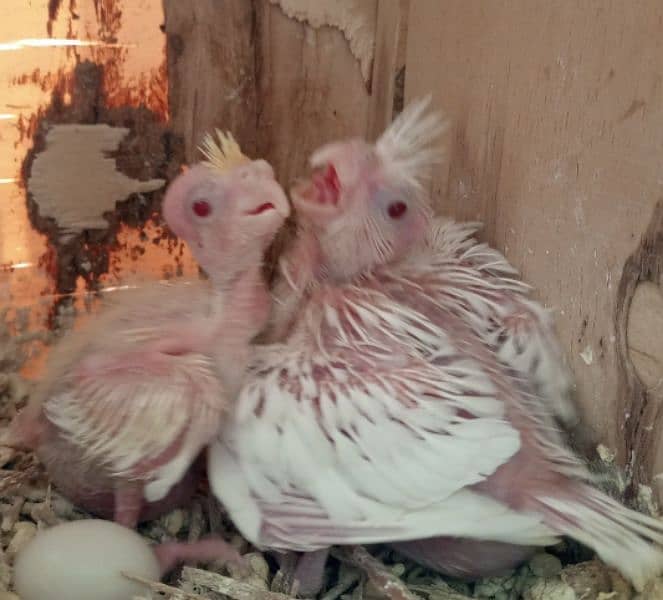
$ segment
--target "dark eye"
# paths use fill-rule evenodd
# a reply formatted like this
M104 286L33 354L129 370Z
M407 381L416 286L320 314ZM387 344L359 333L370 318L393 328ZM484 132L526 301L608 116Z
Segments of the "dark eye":
M202 200L197 200L192 205L192 209L195 214L199 217L207 217L211 212L211 206L208 201Z
M398 201L397 202L391 203L388 207L388 212L389 216L393 219L398 219L402 217L407 211L407 206L404 202Z

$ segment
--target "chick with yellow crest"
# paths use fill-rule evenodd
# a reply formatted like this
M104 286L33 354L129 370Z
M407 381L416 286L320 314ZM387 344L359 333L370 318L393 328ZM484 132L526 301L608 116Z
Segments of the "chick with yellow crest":
M232 136L217 131L218 142L208 134L201 149L207 160L186 170L170 184L162 205L163 216L170 229L185 242L209 277L207 281L152 282L122 294L79 330L66 335L50 356L48 370L29 404L12 425L7 442L32 448L45 466L55 486L73 502L92 513L130 527L184 504L195 491L203 450L219 429L241 383L250 352L250 341L263 326L269 314L269 293L261 277L262 255L289 213L289 202L266 161L248 159Z

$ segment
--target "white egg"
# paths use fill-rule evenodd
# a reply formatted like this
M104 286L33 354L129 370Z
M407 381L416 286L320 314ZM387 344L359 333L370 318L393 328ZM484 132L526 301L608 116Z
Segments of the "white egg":
M135 532L110 521L91 519L64 523L38 533L17 556L14 567L14 581L15 587L22 600L129 600L136 595L146 595L145 587L124 577L122 571L154 580L159 579L159 566L155 554L143 538Z

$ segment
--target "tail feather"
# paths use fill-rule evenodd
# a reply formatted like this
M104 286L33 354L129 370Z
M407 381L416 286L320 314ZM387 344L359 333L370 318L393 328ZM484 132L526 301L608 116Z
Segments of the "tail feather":
M537 497L537 501L543 506L542 512L545 516L546 524L562 534L573 538L594 550L605 563L617 569L640 591L649 580L663 572L663 521L628 509L598 490L581 484L574 492L574 497L567 498L553 497Z

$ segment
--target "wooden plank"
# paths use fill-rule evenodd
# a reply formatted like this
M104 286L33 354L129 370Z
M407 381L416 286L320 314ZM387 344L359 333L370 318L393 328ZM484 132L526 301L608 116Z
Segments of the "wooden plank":
M214 127L231 129L245 151L251 154L256 151L256 123L255 36L253 3L245 0L197 0L193 2L182 2L178 0L163 0L167 40L169 108L173 130L184 137L186 157L189 162L200 159L197 149L204 135Z
M366 134L369 104L369 92L361 71L361 64L352 53L343 32L337 27L326 26L314 27L286 14L279 4L263 1L258 3L257 21L259 34L258 83L259 112L257 116L259 133L258 152L273 165L282 183L286 186L296 177L306 172L308 157L315 148L338 137Z
M286 185L306 170L308 156L318 146L339 137L374 135L384 127L391 115L403 0L340 0L334 3L315 4L297 0L229 0L222 2L203 0L190 5L173 0L164 0L168 46L169 95L172 127L185 138L187 160L194 160L202 135L213 127L231 128L247 152L262 156L272 163L281 181Z
M461 219L483 219L486 223L485 237L499 247L537 289L537 296L556 311L559 332L577 379L577 395L594 441L602 441L616 450L623 465L629 459L648 466L640 481L663 469L655 444L663 436L654 427L659 418L652 414L652 398L635 401L636 392L619 365L630 360L616 334L615 322L623 330L631 300L618 293L625 263L647 228L661 193L663 144L663 5L656 0L640 0L636 8L626 0L574 2L569 0L554 3L525 0L419 0L410 4L406 96L412 98L433 91L436 103L453 119L449 165L436 173L430 190L443 211ZM633 424L642 414L648 415L635 441ZM639 279L652 279L651 275L640 272Z
M391 121L394 103L396 77L401 56L398 51L403 52L405 48L403 42L406 32L401 26L408 9L407 3L402 0L382 0L378 3L377 12L376 35L371 89L376 91L371 94L372 101L368 114L367 136L371 139L376 139Z

